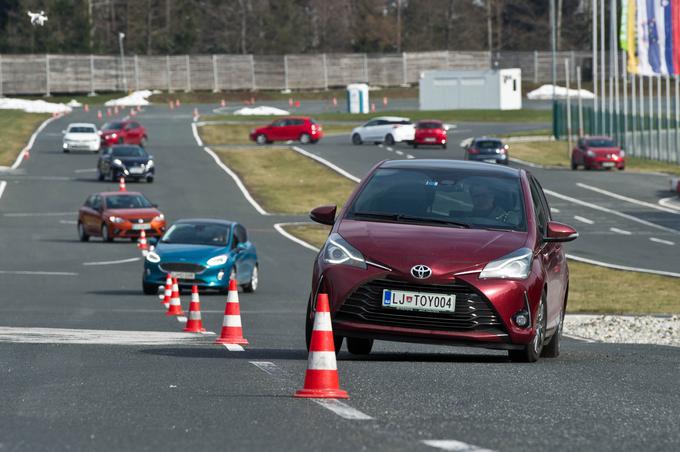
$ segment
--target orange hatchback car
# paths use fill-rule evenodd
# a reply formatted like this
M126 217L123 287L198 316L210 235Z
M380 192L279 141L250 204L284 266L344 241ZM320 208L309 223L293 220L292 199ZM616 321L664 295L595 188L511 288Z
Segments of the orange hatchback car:
M88 241L91 236L100 236L103 241L111 242L116 238L128 238L134 240L140 236L141 231L145 231L146 236L159 237L164 233L166 225L164 215L158 210L156 205L150 202L143 194L136 192L103 192L90 195L79 210L77 226L80 241Z

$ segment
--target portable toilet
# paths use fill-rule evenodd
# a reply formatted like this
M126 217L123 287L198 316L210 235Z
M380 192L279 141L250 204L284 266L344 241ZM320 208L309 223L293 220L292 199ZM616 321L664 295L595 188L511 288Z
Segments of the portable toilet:
M364 113L369 113L369 88L367 84L363 83L357 83L347 85L347 104L348 112L353 114Z
M516 110L522 108L521 80L521 69L501 69L497 70L468 71L464 70L455 71L447 70L426 71L421 74L419 85L419 101L421 110L489 109L504 110Z

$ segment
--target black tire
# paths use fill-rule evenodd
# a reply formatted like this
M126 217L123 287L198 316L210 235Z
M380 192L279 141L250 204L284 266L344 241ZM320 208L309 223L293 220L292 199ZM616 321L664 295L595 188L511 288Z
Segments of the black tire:
M442 144L442 149L447 149L447 144L445 143Z
M414 149L418 148L418 144L414 142L412 145L412 146Z
M571 165L571 170L577 170L578 168L578 164L576 164L576 163L572 158Z
M148 137L144 135L140 141L140 145L141 147L145 147L148 141Z
M555 358L559 357L560 353L560 349L561 339L563 328L564 319L566 311L566 306L568 294L568 289L567 289L559 323L556 331L555 331L548 344L545 345L541 353L541 357L550 358Z
M104 181L105 177L105 174L101 173L101 172L98 168L98 180L100 181Z
M361 137L358 133L356 133L352 135L352 144L356 145L360 145L364 142L363 141Z
M309 351L311 342L311 337L313 329L313 318L311 318L311 295L308 302L306 318L305 325L305 333L306 345L307 351ZM337 356L341 349L344 338L343 336L334 335L333 334L334 341L335 355Z
M146 179L147 183L153 183L154 181L154 176L147 176Z
M351 337L347 337L347 348L350 353L356 355L366 355L370 354L374 341L373 339L359 338Z
M618 168L619 171L624 171L625 170L625 166Z
M545 332L547 320L546 308L546 294L544 290L536 315L536 333L533 340L528 344L519 350L509 350L508 354L511 361L516 362L530 363L535 362L539 359L545 345Z
M311 137L309 134L305 133L304 133L302 135L301 133L299 140L301 144L309 144L311 141Z
M69 149L65 148L63 148L63 153L69 153L70 151Z
M256 136L256 140L255 140L258 145L263 145L268 143L267 137L263 134L260 134Z
M160 286L153 284L149 284L143 281L142 283L143 289L143 293L146 295L153 295L158 293L158 287Z
M107 224L103 224L101 229L101 233L102 241L107 242L113 242L114 239L110 234Z
M251 275L250 281L242 286L244 292L248 293L252 293L256 291L258 287L259 283L259 272L258 265L256 264Z
M85 231L83 224L80 222L78 222L77 227L79 238L81 242L86 242L88 241L90 237Z
M395 141L393 136L390 134L386 135L386 136L384 141L386 145L390 146L394 145Z

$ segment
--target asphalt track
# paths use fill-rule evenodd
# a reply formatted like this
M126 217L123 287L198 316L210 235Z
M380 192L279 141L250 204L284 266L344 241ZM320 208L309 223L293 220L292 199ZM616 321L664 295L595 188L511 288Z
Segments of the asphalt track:
M180 334L181 324L165 316L157 297L141 295L141 261L102 265L83 265L133 259L140 255L132 243L78 242L75 227L75 213L89 193L115 187L114 183L95 181L95 155L60 153L60 132L67 123L93 119L79 112L53 122L40 134L28 160L16 171L0 175L8 183L0 202L0 450L320 450L437 450L423 441L447 440L448 450L477 450L473 446L500 451L551 450L679 450L680 442L678 425L680 349L674 347L602 344L565 339L562 357L527 365L509 363L503 352L380 342L370 356L357 359L343 350L338 361L341 385L352 397L345 405L324 405L290 397L302 384L306 361L303 320L314 253L279 235L272 224L297 218L258 215L227 174L196 143L191 132L191 106L172 111L151 107L139 116L150 132L149 151L156 156L158 174L155 184L128 184L128 191L138 189L160 205L170 221L183 217L208 216L230 218L246 224L260 254L261 288L256 294L240 294L244 331L251 344L242 353L211 344L212 337ZM214 332L221 326L224 296L205 295L201 297L205 327ZM344 167L360 176L366 167L361 158L367 152L382 152L379 147L347 148ZM327 146L311 147L316 152L335 152L330 138Z

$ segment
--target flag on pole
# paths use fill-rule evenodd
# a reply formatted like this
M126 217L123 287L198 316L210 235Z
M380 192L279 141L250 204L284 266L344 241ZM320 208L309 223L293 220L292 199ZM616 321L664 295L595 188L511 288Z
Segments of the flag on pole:
M637 0L624 0L627 4L625 8L622 8L622 14L626 15L626 46L625 50L627 50L627 64L628 72L633 73L639 73L636 49L637 51L636 14L636 6ZM680 0L675 0L679 2Z
M666 75L670 75L675 74L673 62L673 37L672 16L670 0L663 0L657 3L660 4L663 11L664 19L664 54L666 65Z
M628 41L628 23L629 13L628 8L629 0L621 0L620 22L619 35L619 44L621 49L627 51L629 50ZM630 0L630 3L634 3L635 0Z
M673 51L673 62L674 74L680 74L680 0L671 0L672 33Z
M649 63L653 74L659 74L662 72L660 51L659 46L659 38L657 18L656 15L657 11L656 7L660 0L646 0L647 24L647 32L648 36L647 43L648 46L647 51Z

